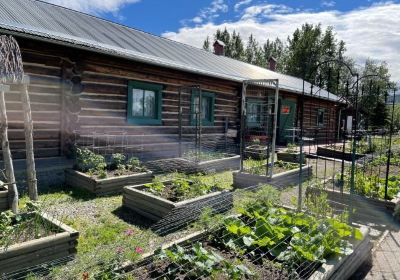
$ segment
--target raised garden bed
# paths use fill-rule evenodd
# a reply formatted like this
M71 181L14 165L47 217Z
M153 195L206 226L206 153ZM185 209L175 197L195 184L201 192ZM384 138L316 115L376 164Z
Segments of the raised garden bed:
M277 155L277 159L283 161L287 162L300 163L301 161L300 156L300 152L278 152ZM306 164L306 160L304 152L303 154L303 158L302 163L305 164Z
M89 175L82 172L71 169L66 169L65 174L66 184L72 187L76 187L83 188L97 195L104 195L116 193L121 193L124 186L142 184L150 182L154 177L151 171L147 172L108 178L101 179L95 178Z
M65 176L66 184L72 187L76 187L83 188L97 195L104 195L122 192L122 187L129 185L143 184L151 181L153 177L152 172L143 167L138 159L134 157L127 159L125 155L121 154L113 154L107 162L105 157L95 153L87 149L81 149L77 149L76 163L73 169L66 169Z
M251 145L245 148L245 158L250 158L258 160L262 160L267 158L268 156L268 147L264 145L254 144L255 145Z
M51 228L51 232L48 232L43 237L35 239L32 238L25 241L14 244L8 245L4 247L0 247L0 277L3 274L19 271L25 268L35 266L44 263L59 259L65 259L68 257L72 257L76 252L77 240L79 236L79 233L70 227L51 217L44 213L22 214L24 215L36 215L35 220L41 219L41 226L45 226L47 231ZM28 235L33 233L29 232Z
M327 146L323 147L319 146L317 149L317 155L320 156L326 157L339 159L343 159L347 161L352 161L352 154L351 152L347 152L343 153L340 146L337 146L337 149L328 147ZM365 154L361 154L357 153L356 152L355 157L356 160L361 158L365 156Z
M5 186L0 186L0 211L4 211L9 209L8 192L8 188Z
M311 243L316 243L322 236L311 238L304 244L299 245L298 253L287 243L293 235L302 233L287 233L280 237L267 231L256 230L249 232L245 228L256 226L260 223L241 223L242 217L232 217L233 220L228 221L222 229L211 232L198 232L165 245L160 249L145 255L141 261L135 264L128 264L122 270L126 272L133 271L133 275L141 279L152 279L165 276L169 279L200 279L212 275L218 279L292 279L297 274L279 265L286 262L297 268L296 272L300 279L346 279L352 275L363 262L367 259L371 252L372 245L369 239L367 228L361 228L357 239L348 235L344 230L342 239L350 242L353 252L339 255L330 254L328 250L321 256L312 249ZM290 227L290 225L283 225L278 218L277 225L271 224L268 229L273 231L275 225L280 231L284 227ZM340 231L342 226L347 231L351 227L337 222L334 227L334 231ZM309 230L306 226L297 228L306 235ZM307 256L301 253L303 249L312 253ZM279 256L270 254L275 250L280 250ZM296 216L301 219L308 219L299 214ZM342 238L336 236L334 243ZM268 219L256 218L265 221L274 221ZM265 243L269 237L272 243ZM314 231L312 235L320 235ZM281 245L278 249L276 241ZM328 255L325 263L324 255ZM315 223L311 218L308 222ZM264 242L258 243L258 238ZM311 229L313 225L308 225ZM243 227L243 231L238 230Z
M268 184L280 189L294 185L299 184L300 172L300 168L294 169L275 174L270 177L263 175L254 174L243 172L238 171L233 173L233 184L234 188L243 188L254 187L260 184ZM302 170L303 177L302 178L303 182L307 180L312 177L312 166L307 165L303 165Z
M153 184L162 184L164 189L157 193L151 191L148 186L151 184L129 186L125 187L123 191L123 205L144 216L155 222L152 229L160 231L167 232L171 229L178 229L197 219L201 214L202 210L208 207L212 208L215 213L223 212L230 209L233 202L232 193L228 190L223 190L217 191L211 188L209 193L191 198L180 198L175 195L172 185L174 181L166 181L162 182L154 182ZM188 182L187 188L193 188L192 182L185 180L179 182ZM152 188L156 189L157 187Z
M351 206L355 209L359 209L364 215L373 216L381 215L379 211L387 211L390 213L394 213L396 205L400 205L400 198L394 198L390 200L386 200L377 198L367 197L361 195L353 194L351 195L349 192L345 191L342 192L338 189L333 190L328 188L322 189L315 187L308 187L306 191L306 195L313 194L318 194L322 192L326 193L329 201L334 201L334 206L336 209L339 207L343 208ZM333 183L328 181L326 184L331 184Z

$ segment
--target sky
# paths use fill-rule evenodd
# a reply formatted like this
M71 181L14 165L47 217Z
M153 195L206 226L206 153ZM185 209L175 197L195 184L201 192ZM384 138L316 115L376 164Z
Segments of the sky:
M213 35L218 28L226 28L230 31L237 30L245 40L252 33L260 43L264 43L268 38L273 39L278 37L284 40L293 33L296 28L307 22L315 24L321 23L322 27L333 26L338 38L346 41L347 55L353 57L360 66L367 58L387 62L394 81L400 82L400 0L394 1L356 0L304 0L300 1L278 0L274 1L254 0L130 0L44 0L49 2L84 12L148 32L191 45L201 47L205 38Z

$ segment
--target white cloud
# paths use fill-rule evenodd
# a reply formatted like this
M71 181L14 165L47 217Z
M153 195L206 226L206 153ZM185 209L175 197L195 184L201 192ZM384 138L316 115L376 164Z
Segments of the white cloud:
M234 10L236 11L240 11L238 10L243 6L248 5L253 1L251 0L240 0L242 1L238 1L234 6Z
M176 32L167 32L162 35L165 37L199 47L201 47L207 35L212 36L217 29L226 27L230 31L235 30L239 32L246 40L251 33L262 43L268 38L273 38L278 37L284 40L293 33L296 28L307 22L315 24L321 23L323 27L333 26L339 38L345 41L347 45L347 55L354 57L359 64L363 63L366 58L371 58L378 61L384 61L388 62L393 78L400 81L400 57L399 53L400 47L400 4L387 2L369 7L346 12L332 11L311 12L307 11L286 13L283 8L281 13L278 12L265 14L265 8L261 13L258 8L253 11L253 16L251 16L251 11L247 8L247 15L236 21L220 24L215 24L210 22L192 27L183 27Z
M226 5L225 0L213 0L210 4L210 5L200 10L200 12L194 18L190 19L185 19L181 21L182 25L186 26L191 23L193 23L197 25L201 23L213 22L215 19L219 17L221 13L225 13L227 12L229 8L227 4Z
M331 0L324 0L321 2L321 6L330 8L335 6L336 4L336 2Z
M65 7L75 10L88 13L95 14L110 12L110 13L117 14L121 8L127 4L135 3L141 0L43 0L47 2Z
M242 18L242 20L251 19L257 20L270 17L271 16L278 14L284 14L288 13L293 12L293 9L285 5L275 4L262 4L264 5L259 5L251 6L245 9Z

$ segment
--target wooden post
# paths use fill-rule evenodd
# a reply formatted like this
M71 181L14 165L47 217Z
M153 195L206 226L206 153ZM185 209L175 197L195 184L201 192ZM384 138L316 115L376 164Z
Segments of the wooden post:
M12 157L9 145L8 136L8 123L6 111L5 94L6 91L9 91L9 86L0 84L0 116L1 124L0 126L3 158L4 164L6 170L6 174L9 186L9 204L11 209L14 213L18 213L18 192L15 180L14 170L12 161Z
M29 94L28 92L29 78L28 76L24 76L22 82L21 95L21 99L24 115L24 127L26 147L26 163L27 167L26 170L28 186L28 190L30 199L35 201L38 200L37 182L35 164L34 156L33 137L33 125Z

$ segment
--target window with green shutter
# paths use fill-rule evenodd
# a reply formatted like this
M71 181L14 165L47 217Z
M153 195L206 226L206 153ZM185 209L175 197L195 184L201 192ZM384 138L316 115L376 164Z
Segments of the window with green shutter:
M215 98L215 94L210 92L202 92L201 95L202 102L201 107L201 115L202 125L207 126L213 126L214 124L214 114ZM196 123L196 118L200 115L199 112L200 109L199 104L200 95L196 92L192 92L191 99L191 125L195 125Z
M134 124L145 125L161 125L162 123L161 117L162 93L162 85L142 82L134 81L130 81L128 85L128 98L127 119L128 123Z

